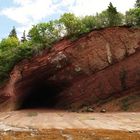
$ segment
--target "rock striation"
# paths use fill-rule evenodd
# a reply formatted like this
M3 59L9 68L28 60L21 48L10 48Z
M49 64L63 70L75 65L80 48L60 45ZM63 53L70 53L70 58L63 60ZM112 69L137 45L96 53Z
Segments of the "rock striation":
M1 110L13 110L21 108L36 107L42 107L65 109L75 109L80 108L86 105L97 107L96 106L100 101L105 101L110 98L118 98L129 94L129 90L136 87L140 87L140 29L136 29L128 27L111 27L92 31L73 41L65 38L56 43L50 51L44 50L41 54L37 56L33 56L32 59L24 60L17 64L11 72L10 77L8 82L0 88L0 106Z

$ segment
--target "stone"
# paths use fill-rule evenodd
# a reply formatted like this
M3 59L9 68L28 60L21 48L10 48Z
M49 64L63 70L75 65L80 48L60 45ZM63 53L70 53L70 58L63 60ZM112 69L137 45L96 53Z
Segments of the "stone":
M103 109L99 112L103 113L106 113L106 109Z
M90 106L87 110L87 112L94 112L94 111Z

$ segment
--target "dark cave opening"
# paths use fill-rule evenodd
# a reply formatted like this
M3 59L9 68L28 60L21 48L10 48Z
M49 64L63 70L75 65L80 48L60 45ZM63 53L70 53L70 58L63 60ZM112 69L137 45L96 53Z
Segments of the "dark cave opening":
M22 102L20 104L20 109L35 109L39 108L52 109L58 109L57 106L57 102L59 101L60 103L61 98L59 96L60 92L67 86L68 86L68 83L66 81L52 82L48 81L50 82L42 82L33 84L31 90L26 93L22 100Z

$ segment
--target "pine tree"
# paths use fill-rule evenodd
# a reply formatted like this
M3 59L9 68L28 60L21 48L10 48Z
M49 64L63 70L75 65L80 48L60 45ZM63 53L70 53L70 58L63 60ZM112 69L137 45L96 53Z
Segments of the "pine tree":
M23 42L27 41L26 36L25 30L24 29L23 36L21 38L21 42Z
M119 12L118 14L116 7L115 8L111 2L110 3L107 10L108 16L109 26L114 26L118 25L118 19L119 21L118 16Z
M13 25L13 28L10 33L9 36L9 37L13 37L17 38L17 35L15 27Z

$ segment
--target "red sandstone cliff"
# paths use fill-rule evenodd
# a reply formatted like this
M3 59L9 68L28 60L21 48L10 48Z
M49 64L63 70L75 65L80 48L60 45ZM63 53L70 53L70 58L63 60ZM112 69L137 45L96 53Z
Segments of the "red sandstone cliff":
M52 49L49 53L45 51L40 55L34 57L30 60L24 60L17 65L15 67L11 73L10 78L6 85L0 89L0 96L1 108L16 109L22 107L31 107L32 105L37 106L41 104L47 107L52 107L70 109L82 108L84 106L89 106L99 109L101 104L105 104L105 107L111 110L113 110L107 103L113 101L115 102L118 98L118 102L116 102L116 107L119 103L119 99L122 98L127 99L130 94L130 98L134 98L133 96L136 95L135 98L130 104L137 103L137 108L132 107L132 111L140 111L138 108L140 99L140 87L140 40L140 29L136 29L124 27L112 27L93 31L81 37L75 41L64 39L55 44ZM119 107L114 110L116 111L121 110ZM124 102L124 106L126 105Z

